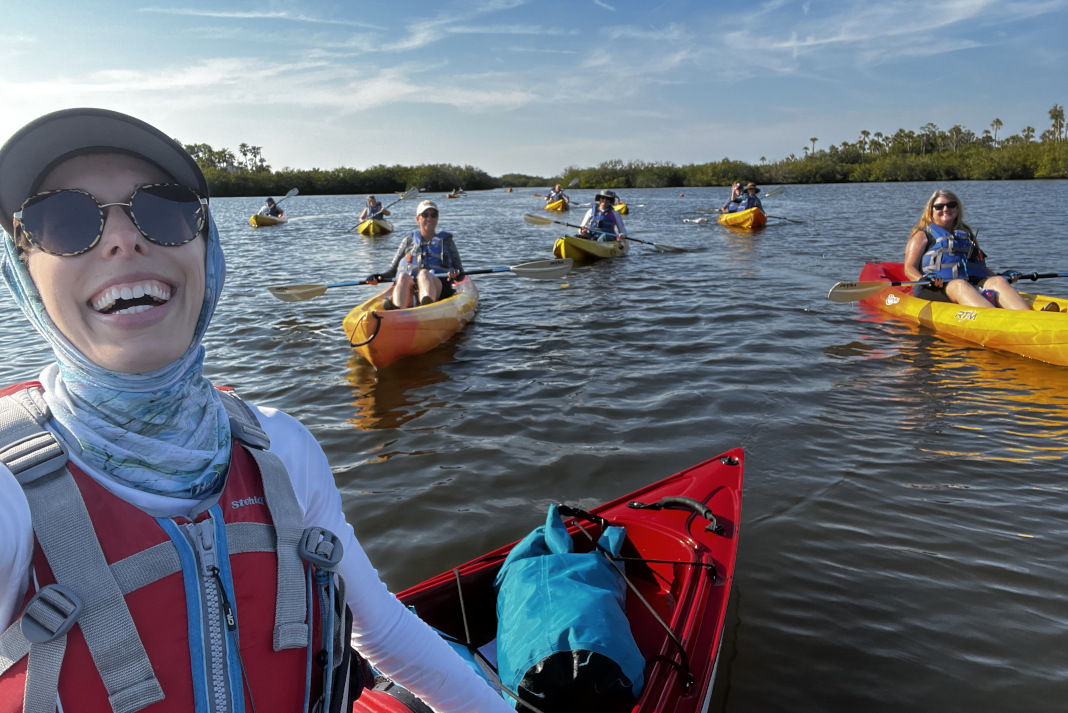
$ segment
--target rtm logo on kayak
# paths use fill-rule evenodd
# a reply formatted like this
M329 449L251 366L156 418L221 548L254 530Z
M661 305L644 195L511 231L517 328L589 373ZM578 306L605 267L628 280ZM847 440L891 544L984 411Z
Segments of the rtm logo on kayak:
M955 315L955 319L959 321L974 321L977 317L977 312L973 310L961 310Z

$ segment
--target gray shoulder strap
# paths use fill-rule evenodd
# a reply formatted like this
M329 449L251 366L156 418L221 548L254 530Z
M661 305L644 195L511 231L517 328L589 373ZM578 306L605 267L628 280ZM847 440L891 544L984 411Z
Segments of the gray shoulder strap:
M13 458L4 461L20 481L30 508L35 534L59 586L84 607L77 620L106 689L114 713L131 713L163 699L163 693L144 649L119 585L109 569L82 497L65 463L55 468L58 457L52 451L63 446L42 426L49 414L38 393L26 390L0 400L0 443L9 443L12 436L18 445ZM53 641L35 643L31 636L29 643L30 665L37 661L46 666L46 671L37 673L43 681L58 680L58 668L62 659L62 650L39 656L34 655L34 647ZM50 701L54 711L55 691L44 695L28 686L25 696ZM19 623L24 634L27 628L24 618ZM8 456L12 449L10 445L2 451ZM28 671L28 679L34 676L35 671Z

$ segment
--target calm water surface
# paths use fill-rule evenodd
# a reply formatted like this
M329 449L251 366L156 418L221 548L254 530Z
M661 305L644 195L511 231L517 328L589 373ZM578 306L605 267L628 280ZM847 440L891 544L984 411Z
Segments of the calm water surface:
M769 213L805 222L774 221L757 234L686 222L725 200L726 190L670 189L623 192L634 208L626 223L635 237L689 249L683 254L658 253L638 244L627 258L576 269L560 282L531 281L508 274L476 277L482 295L477 320L448 345L377 372L353 353L340 327L345 313L369 295L369 287L339 288L308 302L287 304L270 297L268 284L350 281L386 267L400 237L364 238L349 232L364 201L359 197L300 196L286 202L289 224L255 231L246 222L263 199L220 199L212 202L229 260L227 290L207 341L209 376L261 404L276 406L301 419L317 435L332 463L350 521L387 582L396 590L521 536L541 521L549 500L592 506L739 445L748 455L733 616L717 686L726 711L1062 711L1068 680L1068 611L1064 465L1068 450L1068 369L969 346L824 298L832 283L855 278L866 260L900 260L909 230L935 183L881 185L795 186L764 203ZM959 193L995 269L1068 271L1068 182L947 183ZM543 204L531 188L441 200L441 229L452 231L469 270L550 257L551 242L566 228L529 226L521 218ZM50 355L5 294L0 295L0 374L7 383L36 375ZM396 205L398 231L414 229L414 202ZM1030 288L1065 297L1068 281L1047 280ZM571 193L587 203L594 190Z

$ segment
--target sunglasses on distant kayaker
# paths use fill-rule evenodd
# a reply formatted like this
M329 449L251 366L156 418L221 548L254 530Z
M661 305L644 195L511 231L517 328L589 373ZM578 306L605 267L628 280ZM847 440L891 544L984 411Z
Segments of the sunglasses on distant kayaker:
M435 211L425 211L419 215L420 217L431 218L439 218L439 213Z
M958 205L957 201L949 201L949 202L938 204L934 204L932 207L933 210L938 212L942 211L946 209L957 209Z
M28 241L46 253L58 256L75 256L91 250L102 238L105 222L105 208L116 206L122 208L140 233L150 242L163 246L179 246L191 241L202 233L207 222L207 200L185 186L174 184L152 184L137 188L126 203L101 204L88 192L78 189L66 189L39 193L27 199L13 216L16 235L20 232Z

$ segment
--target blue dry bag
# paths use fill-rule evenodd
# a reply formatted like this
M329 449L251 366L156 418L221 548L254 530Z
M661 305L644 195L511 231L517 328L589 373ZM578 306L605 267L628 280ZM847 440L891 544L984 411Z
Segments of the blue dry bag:
M626 586L621 575L601 552L576 553L557 506L550 506L545 526L535 529L511 551L496 578L498 627L497 649L499 674L503 685L543 711L630 710L643 687L644 660L634 640L625 611ZM625 529L612 525L604 530L599 545L617 557L625 540Z

